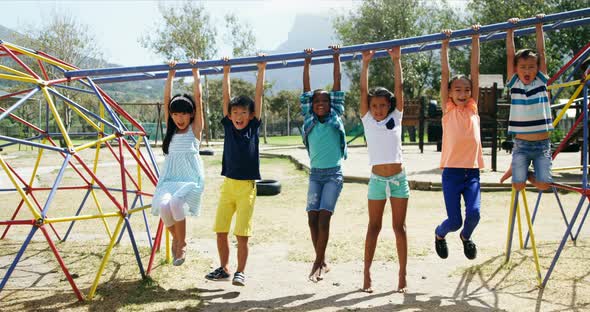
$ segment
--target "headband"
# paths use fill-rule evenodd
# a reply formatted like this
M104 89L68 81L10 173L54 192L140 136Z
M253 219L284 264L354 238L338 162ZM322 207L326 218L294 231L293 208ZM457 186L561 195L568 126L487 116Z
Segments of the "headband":
M175 97L170 103L171 106L172 104L173 103L177 101L184 101L188 102L191 106L195 106L191 103L193 102L188 98L182 95L181 96Z

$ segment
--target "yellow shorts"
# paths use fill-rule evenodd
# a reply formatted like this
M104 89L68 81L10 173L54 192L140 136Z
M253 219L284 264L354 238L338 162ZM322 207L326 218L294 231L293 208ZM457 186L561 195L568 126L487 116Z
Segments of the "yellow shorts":
M234 230L234 235L239 236L251 236L251 223L256 195L256 184L254 180L237 180L226 177L221 187L220 197L217 209L215 224L213 230L217 233L229 233L232 218L235 212L237 215Z

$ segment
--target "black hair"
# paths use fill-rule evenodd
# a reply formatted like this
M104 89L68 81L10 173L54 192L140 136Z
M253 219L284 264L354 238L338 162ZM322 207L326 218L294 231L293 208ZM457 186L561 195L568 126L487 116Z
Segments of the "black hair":
M392 113L396 106L396 99L393 93L387 89L383 87L377 87L375 88L370 90L368 94L368 99L369 105L370 107L370 102L372 98L378 97L382 97L388 100L390 107L387 114Z
M232 98L229 103L228 108L228 113L231 113L232 108L235 107L240 107L247 108L250 114L255 112L255 104L253 100L250 97L242 95L243 96L237 96Z
M172 113L188 113L195 114L195 104L193 99L190 95L186 94L177 94L172 97L169 104L168 113L168 117L166 130L166 134L163 140L162 147L164 154L168 154L169 147L172 137L176 132L177 128L172 118ZM194 119L194 115L190 118L190 123L192 123Z
M327 95L329 100L330 100L330 93L327 91L323 89L316 89L312 91L314 92L313 93L311 98L312 102L314 102L313 101L317 95L319 95L323 94Z
M448 83L448 88L450 91L453 82L459 80L463 79L468 81L470 85L471 89L473 87L471 79L468 76L461 74L457 75L456 75L451 78Z
M537 66L540 66L540 58L539 58L537 53L530 49L521 49L516 52L515 54L513 66L517 66L518 61L522 59L531 58L535 58L536 60Z

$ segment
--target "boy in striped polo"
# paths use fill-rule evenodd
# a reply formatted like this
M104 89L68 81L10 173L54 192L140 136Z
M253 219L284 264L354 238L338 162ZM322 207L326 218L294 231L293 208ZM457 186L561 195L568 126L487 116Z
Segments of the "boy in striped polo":
M537 53L529 49L518 50L515 54L513 29L508 29L506 42L507 50L507 76L509 80L507 87L510 91L511 101L508 133L515 135L511 167L504 175L501 182L512 174L512 185L517 190L524 189L527 179L541 190L547 189L552 181L551 174L551 166L552 162L549 136L553 128L547 85L548 78L545 57L542 23L538 22L536 26ZM527 173L531 161L534 167L534 176ZM520 19L513 18L508 21L516 25ZM536 16L541 21L545 14L540 14Z

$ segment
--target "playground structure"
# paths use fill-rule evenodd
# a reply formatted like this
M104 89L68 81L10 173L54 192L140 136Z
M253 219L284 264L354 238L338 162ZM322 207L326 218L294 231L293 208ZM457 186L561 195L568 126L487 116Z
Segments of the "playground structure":
M41 230L78 299L85 300L63 261L49 233L50 228L58 240L67 240L75 221L101 219L110 241L86 299L92 299L114 246L126 231L133 248L141 276L146 277L150 272L165 232L166 258L170 262L169 237L160 220L153 245L145 211L150 205L144 203L144 197L150 197L141 184L145 177L155 187L159 172L145 129L96 84L166 78L169 66L163 65L81 70L50 55L11 44L0 40L0 60L11 60L0 64L0 78L27 86L22 90L1 96L0 101L24 95L8 108L0 108L0 122L9 117L37 132L34 137L23 138L0 135L1 148L17 144L27 145L38 149L38 156L29 179L0 155L0 164L13 187L0 190L18 194L19 202L10 220L0 220L0 225L5 226L3 239L12 226L31 226L30 231L0 283L0 292L4 288L35 233ZM260 57L235 58L227 62L216 60L202 61L197 64L202 75L222 74L218 66L232 65L232 72L255 71L256 66L246 64L268 61L267 70L303 66L304 51ZM417 37L344 47L340 50L343 62L361 59L360 50L381 50L395 46L409 46L402 49L403 54L439 49L443 34L433 34ZM590 8L548 15L542 20L535 18L521 20L517 27L530 26L543 21L545 31L590 24ZM52 187L35 187L35 176L43 162L44 151L63 158ZM85 190L85 195L76 212L63 217L50 217L49 211L58 213L53 204L55 197L64 192ZM140 211L143 216L151 252L147 270L143 265L129 218ZM41 92L46 105L43 125L18 117L19 107L26 105L28 99ZM59 112L58 105L67 106L93 130L85 133L69 133ZM101 153L106 147L108 156L114 159L120 173L116 184L110 184L100 175ZM481 42L505 39L505 30L516 26L505 22L480 27ZM473 29L453 31L450 47L470 44L471 38L456 39L473 35ZM331 63L333 50L326 49L313 52L313 65ZM561 249L578 214L586 192L586 181L587 166L584 166L582 197L562 242ZM82 105L58 91L62 89L93 97ZM71 168L83 185L62 185L67 168ZM80 215L90 195L99 213L90 215ZM190 63L178 63L176 77L192 76ZM62 238L53 227L54 223L71 222L66 235ZM91 168L79 154L90 147L95 149ZM534 27L516 30L515 37L534 33ZM32 217L19 220L19 210L25 205ZM587 114L584 108L584 146L587 152ZM117 222L114 232L109 229L106 218L115 218ZM45 203L41 204L36 194L48 192ZM386 51L378 51L373 58L389 57ZM53 138L62 138L66 147L59 147ZM513 228L516 203L510 217L512 221L509 233ZM532 222L529 222L531 241L534 245ZM587 107L587 89L584 89L584 107ZM129 167L136 165L136 175ZM510 244L507 250L507 260L510 253ZM549 279L550 271L544 279ZM80 138L82 143L73 139Z
M567 104L563 107L553 122L554 128L577 99L582 93L581 104L581 113L572 127L552 155L552 159L556 158L561 151L577 136L582 136L582 165L563 168L553 168L552 171L582 170L582 181L581 186L575 186L557 183L551 183L551 190L554 195L566 228L565 232L557 249L550 265L544 277L542 276L533 227L540 205L541 199L544 193L539 190L532 218L530 214L525 190L521 191L512 190L509 219L505 262L509 261L511 252L515 221L518 219L519 248L526 248L530 237L538 285L541 289L546 286L569 236L575 244L590 210L590 202L580 221L576 222L586 200L590 200L590 195L588 181L588 89L590 85L590 74L577 80L573 80L574 76L579 70L584 60L590 56L590 43L588 43L559 71L548 82L548 90L557 90L552 98L552 102L556 100L560 92L566 87L577 87ZM580 199L569 221L560 200L558 189L580 194ZM523 242L519 195L522 195L523 203L528 230L527 236ZM570 69L571 73L560 83L554 83ZM574 227L576 223L578 228L574 233Z

